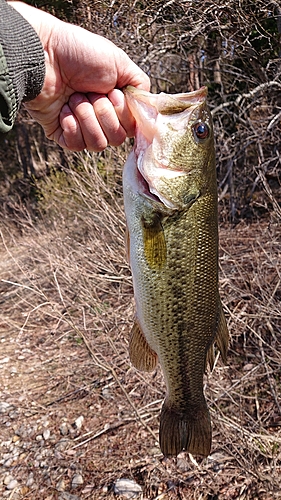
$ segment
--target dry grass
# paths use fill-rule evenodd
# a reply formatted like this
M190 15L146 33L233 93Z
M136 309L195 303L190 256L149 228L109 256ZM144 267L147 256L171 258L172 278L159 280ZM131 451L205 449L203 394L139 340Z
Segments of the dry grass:
M19 204L10 219L3 216L1 224L2 244L0 252L1 300L0 330L2 351L1 358L10 357L10 362L1 365L0 377L2 388L1 399L15 406L17 413L14 424L8 427L1 416L2 439L10 439L19 423L32 426L42 417L47 418L56 440L48 446L55 451L48 463L48 473L35 464L36 447L32 438L25 455L14 466L14 471L22 481L32 469L36 477L36 484L31 491L23 491L21 498L38 499L58 499L55 485L61 476L69 483L70 472L75 467L83 470L85 482L79 493L83 499L114 498L109 486L120 477L134 478L144 489L143 499L264 499L281 498L280 480L281 454L280 359L281 355L280 278L281 244L278 219L266 220L247 225L243 222L234 227L222 226L220 232L221 290L232 338L227 367L218 359L214 372L207 375L205 388L213 423L213 444L211 457L198 463L183 454L176 459L163 460L157 440L159 414L164 393L164 386L160 369L151 375L138 372L131 366L128 357L128 337L133 316L132 284L124 249L124 218L120 189L120 173L104 167L104 158L88 156L79 161L75 171L61 172L44 181L37 220ZM71 424L80 414L85 417L83 432L72 439L66 449L58 453L54 445L59 439L59 425L64 418ZM122 164L121 152L108 151L107 165Z

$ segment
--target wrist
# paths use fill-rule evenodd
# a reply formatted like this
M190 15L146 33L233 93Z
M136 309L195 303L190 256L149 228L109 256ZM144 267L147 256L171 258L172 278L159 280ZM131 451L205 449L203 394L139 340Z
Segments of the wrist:
M26 19L36 32L39 37L44 49L49 43L50 35L57 24L62 22L50 14L34 7L19 1L8 1L7 3L16 10L22 17Z

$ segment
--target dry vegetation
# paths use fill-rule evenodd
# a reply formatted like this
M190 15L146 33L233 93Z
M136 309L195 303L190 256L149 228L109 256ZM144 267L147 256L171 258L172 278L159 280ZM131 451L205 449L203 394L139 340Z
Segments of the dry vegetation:
M279 483L280 472L281 416L279 399L280 387L280 275L278 266L281 256L281 247L278 220L267 220L249 225L242 222L233 228L223 224L220 231L221 245L221 288L232 338L227 367L219 361L213 373L206 377L206 392L213 422L214 437L211 457L196 465L183 455L176 460L163 460L157 442L158 420L164 389L160 368L153 375L141 374L131 367L127 353L128 336L133 316L132 290L130 274L125 258L123 241L124 221L121 198L117 188L119 173L108 170L104 179L98 174L94 157L89 156L83 160L84 169L57 173L44 181L44 196L39 204L44 214L35 221L18 206L19 220L14 219L14 229L9 218L2 222L1 281L1 319L2 359L9 357L9 362L1 364L1 400L9 403L13 409L1 418L2 439L7 442L19 433L21 442L20 426L33 429L21 454L13 463L13 473L23 485L31 471L35 474L36 484L18 498L61 498L55 488L62 476L68 485L75 470L82 470L85 483L80 489L81 498L111 498L110 487L120 477L134 478L143 488L143 498L281 498ZM65 449L57 451L60 440L60 426L63 420L71 424L82 414L85 418L81 433L69 434ZM36 445L36 436L41 434L45 420L53 438L44 445L50 451L47 467L41 466L36 458L41 445ZM114 164L115 152L109 152L109 164Z
M151 75L154 90L183 91L207 82L216 131L220 204L220 287L231 335L227 367L218 358L214 371L206 375L205 390L213 422L213 447L209 458L198 462L182 453L177 459L163 459L158 446L158 420L165 387L159 367L152 375L138 372L131 366L128 357L128 338L133 316L132 284L124 249L124 221L121 186L121 170L130 146L95 154L66 155L45 141L34 125L23 114L14 133L4 140L1 156L0 331L1 346L0 363L0 420L1 432L0 455L0 496L4 498L39 500L115 499L114 487L118 478L134 479L142 488L142 499L192 499L197 500L252 499L280 499L281 447L281 352L280 273L281 251L280 224L280 61L276 47L280 9L275 2L229 2L223 5L205 2L155 2L149 8L142 2L82 2L74 3L73 20L106 35L123 46ZM19 482L11 492L1 483L8 473ZM71 485L76 473L83 475L83 484L74 489ZM82 428L74 424L80 415L84 417ZM25 170L25 178L21 179L18 164Z

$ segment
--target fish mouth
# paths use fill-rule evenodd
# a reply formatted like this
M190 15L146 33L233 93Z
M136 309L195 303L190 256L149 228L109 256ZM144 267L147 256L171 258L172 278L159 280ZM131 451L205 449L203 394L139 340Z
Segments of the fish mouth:
M174 94L173 95L162 92L159 94L155 94L130 86L126 86L123 91L130 109L135 118L137 118L135 114L134 108L136 108L136 102L144 104L146 106L152 106L156 108L157 113L166 114L175 114L183 111L192 106L197 106L201 103L205 102L208 92L207 86L203 86L197 90L191 92Z
M151 186L149 182L145 177L142 172L143 170L140 165L140 160L137 156L134 166L134 176L138 190L138 193L145 198L153 202L154 206L156 203L161 211L164 206L170 209L175 210L179 208L177 206L167 199ZM135 154L136 157L136 151Z
M158 191L150 186L149 182L147 181L138 168L136 168L136 177L139 189L139 192L143 197L148 199L153 202L154 205L157 204L161 212L164 206L165 207L174 211L179 209L180 207L172 202L166 198Z
M136 132L136 137L134 145L134 150L136 158L136 181L137 181L140 194L154 203L176 210L178 207L165 197L156 189L153 186L150 178L146 171L145 164L149 163L153 164L159 175L162 173L163 178L169 177L172 171L167 169L159 163L152 153L152 145L156 130L156 120L158 115L158 111L156 107L157 101L154 97L158 97L147 93L151 99L148 105L146 101L141 105L139 106L138 102L133 98L131 105L137 123ZM145 128L138 124L145 123ZM148 96L144 96L145 100ZM134 90L138 89L132 88Z
M179 208L176 204L162 194L159 189L159 179L161 185L167 183L173 179L188 174L187 170L176 169L170 166L168 158L161 154L153 154L156 147L155 139L157 136L159 125L159 120L170 120L169 116L165 119L165 115L176 115L187 110L187 116L191 116L194 109L206 101L207 91L207 87L202 87L198 90L189 93L169 95L164 93L156 94L152 94L143 90L129 86L123 89L127 104L136 121L136 137L134 147L137 163L137 181L142 195L171 209L175 210ZM179 121L183 120L179 117Z
M144 170L143 159L144 154L138 155L135 149L135 151L137 160L136 165L136 178L140 188L141 186L141 194L155 203L156 202L162 206L163 205L169 209L176 210L180 207L174 203L170 200L165 197L161 192L151 185L150 178L147 178ZM163 174L162 175L163 180L167 181L167 178L174 178L182 175L186 175L186 172L180 171L170 170L160 165L156 167L159 175ZM157 162L154 160L155 164Z
M163 203L159 197L155 194L150 191L150 187L148 182L142 174L140 170L136 164L136 178L139 189L140 194L146 198L147 198L162 205L163 205Z

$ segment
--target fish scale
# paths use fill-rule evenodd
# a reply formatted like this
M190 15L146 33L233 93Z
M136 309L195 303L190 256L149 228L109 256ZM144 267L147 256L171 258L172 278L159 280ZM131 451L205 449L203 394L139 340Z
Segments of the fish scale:
M123 182L124 200L128 237L128 253L132 271L136 309L136 318L132 329L130 341L130 359L137 368L150 371L154 369L159 359L168 392L161 410L159 439L162 452L166 456L176 455L183 449L193 454L207 456L211 447L211 422L203 391L203 378L207 360L213 364L213 345L215 338L225 361L228 342L228 333L218 291L218 247L217 194L214 143L211 117L206 104L206 88L190 93L171 96L164 94L155 95L128 87L125 93L128 104L136 120L136 144L124 167ZM201 142L195 137L196 123L206 123L207 136ZM150 106L155 120L155 126L146 132L144 116L148 116ZM174 103L180 99L179 109ZM144 181L139 182L141 172ZM165 109L165 95L167 104Z

